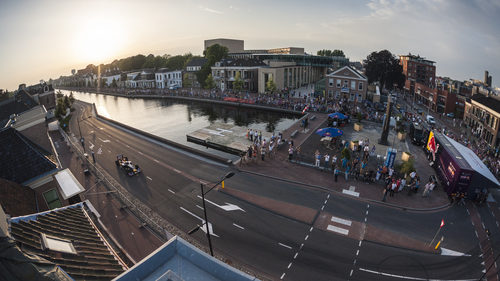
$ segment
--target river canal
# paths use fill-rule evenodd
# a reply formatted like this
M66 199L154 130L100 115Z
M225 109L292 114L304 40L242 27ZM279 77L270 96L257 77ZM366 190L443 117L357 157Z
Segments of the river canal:
M206 127L215 122L221 122L248 128L277 133L291 126L297 119L296 115L261 110L253 109L232 107L223 105L200 102L189 102L180 100L164 99L147 99L118 97L107 95L73 91L74 98L89 103L95 103L97 110L99 114L130 126L181 144L206 151L234 160L236 156L219 151L212 150L187 141L186 134ZM69 95L70 91L61 90L62 94Z

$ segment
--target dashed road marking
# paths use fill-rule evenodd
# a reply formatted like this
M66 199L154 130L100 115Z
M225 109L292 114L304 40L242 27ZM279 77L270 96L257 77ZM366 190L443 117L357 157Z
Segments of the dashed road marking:
M148 176L146 178L152 181L152 178Z
M158 163L160 162L156 159L153 159L153 162L154 160L157 164Z
M305 240L307 241L309 237L309 235L306 235Z
M283 277L284 279L285 273L283 273L280 278L282 281Z
M172 189L167 189L168 191L174 194L175 194L175 191L171 190Z
M233 223L233 227L234 226L243 230L245 229L245 228L237 224Z
M298 255L298 251L296 254L295 252L294 259L296 259Z
M202 210L203 210L203 207L202 207L198 205L196 205L196 207Z
M312 226L309 231L310 232L312 232L313 228Z
M281 243L278 243L278 245L279 245L286 248L291 249L292 249L292 247Z
M140 151L138 151L139 154L144 155L144 153Z

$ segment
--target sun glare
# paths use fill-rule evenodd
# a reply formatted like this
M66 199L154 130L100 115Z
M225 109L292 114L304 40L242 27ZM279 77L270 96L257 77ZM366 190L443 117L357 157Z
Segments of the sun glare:
M75 54L79 60L95 64L100 63L115 56L118 51L122 49L123 37L118 25L111 21L92 20L81 24L79 29L75 35Z

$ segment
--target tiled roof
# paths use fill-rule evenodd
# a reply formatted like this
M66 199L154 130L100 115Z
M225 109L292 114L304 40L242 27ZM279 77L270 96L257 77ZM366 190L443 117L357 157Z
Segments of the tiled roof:
M0 205L4 208L5 212L11 216L21 216L37 212L37 208L35 194L34 190L28 187L23 186L17 183L4 179L0 178Z
M186 64L186 67L201 66L203 66L208 60L205 58L195 58L191 60Z
M500 113L500 100L496 98L487 96L482 94L476 94L471 97L471 99L493 110L498 113Z
M17 114L28 110L32 108L37 105L31 96L24 91L18 91L14 97L4 101L0 103L0 128L3 128L12 114Z
M56 170L56 165L45 157L39 152L34 147L31 143L13 128L0 129L0 178L7 179L19 183L24 183L29 180L50 172Z
M110 280L122 273L126 268L118 259L116 255L105 242L105 238L101 234L89 216L90 214L84 203L80 203L71 206L29 216L13 218L11 220L11 235L22 250L30 254L34 254L47 260L52 262L60 267L75 280ZM48 249L42 245L42 234L51 237L70 241L77 253L69 253Z

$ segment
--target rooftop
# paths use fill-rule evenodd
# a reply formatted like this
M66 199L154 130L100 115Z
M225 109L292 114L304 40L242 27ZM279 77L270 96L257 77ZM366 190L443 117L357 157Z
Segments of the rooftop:
M240 271L201 251L181 238L176 236L131 268L126 272L114 279L114 281L137 281L170 280L182 281L183 280L232 281L259 280L254 277Z
M186 67L203 66L208 60L205 58L193 58L195 59L191 59L186 65Z
M33 144L13 128L0 129L0 178L2 178L26 185L28 181L48 173L55 172L57 169L55 164L44 156L35 148Z
M43 258L59 266L75 280L110 280L122 273L127 267L103 235L91 217L95 215L89 202L82 202L77 204L45 212L11 219L11 235L20 249L27 254Z
M500 113L500 100L496 98L489 96L488 96L481 94L476 94L471 97L471 100L475 101L489 108L498 113Z

